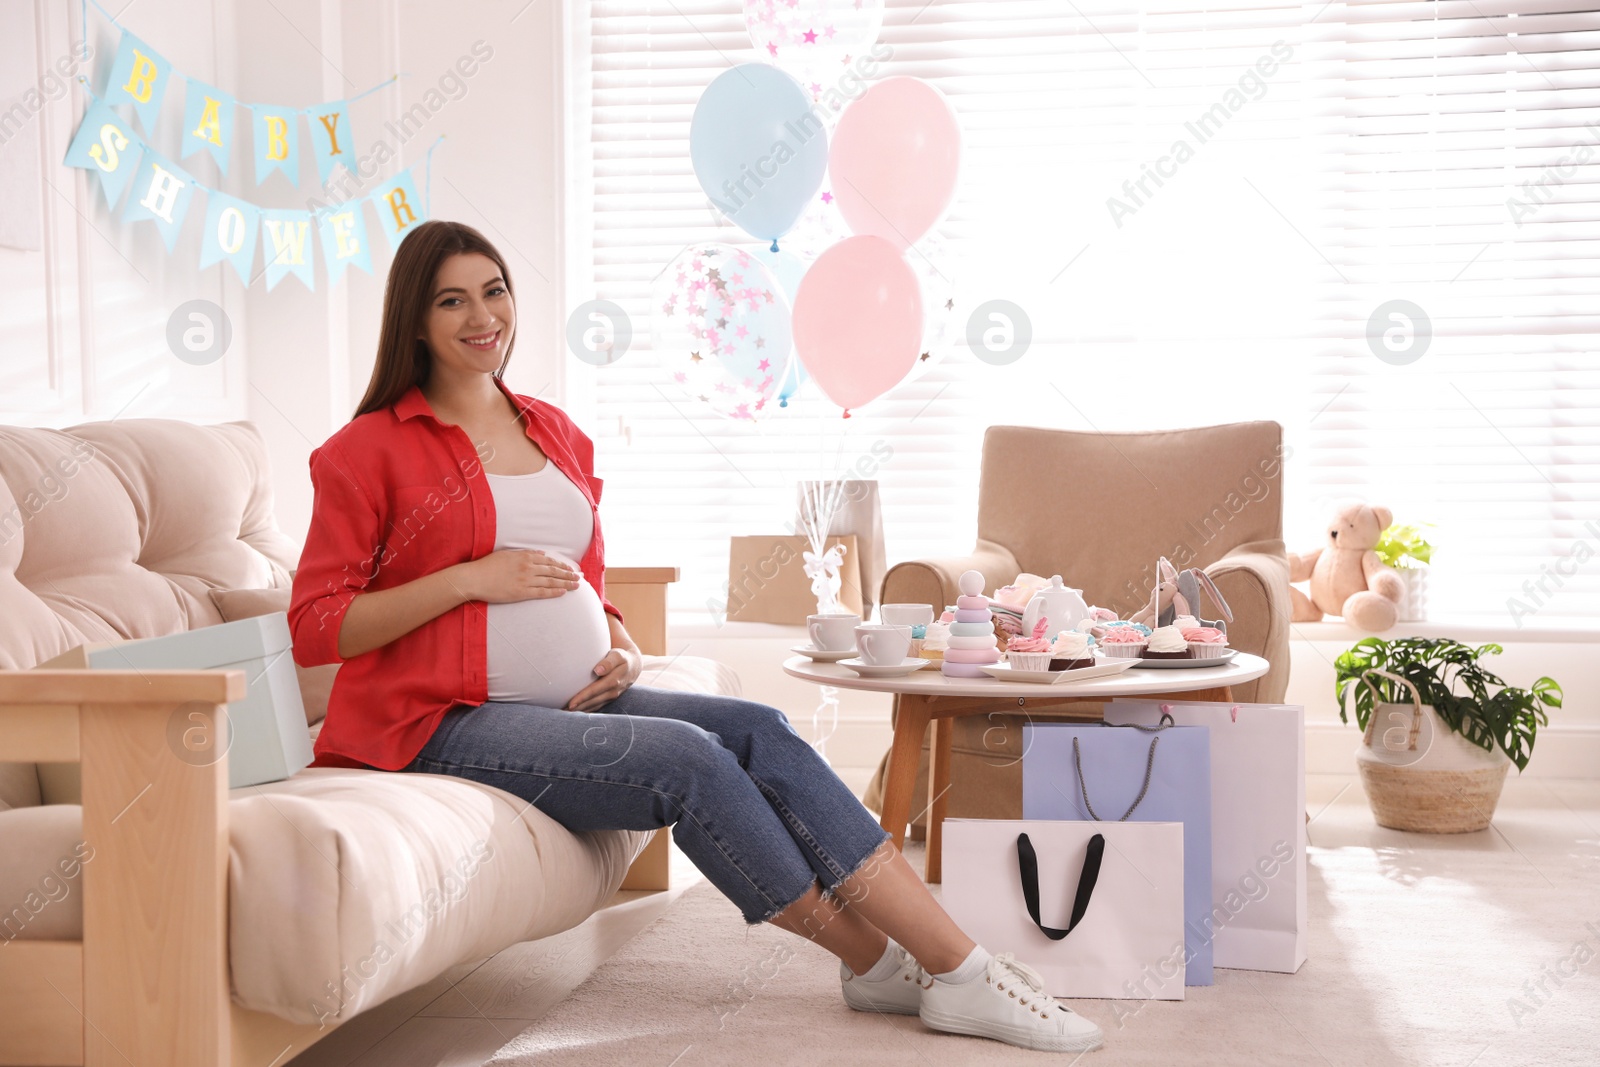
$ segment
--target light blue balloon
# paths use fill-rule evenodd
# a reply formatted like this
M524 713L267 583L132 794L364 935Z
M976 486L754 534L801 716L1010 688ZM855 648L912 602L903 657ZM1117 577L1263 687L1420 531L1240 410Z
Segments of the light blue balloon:
M703 190L719 210L750 235L773 243L795 225L820 187L827 170L828 144L825 128L804 89L792 76L770 65L755 63L736 66L716 77L705 89L694 111L689 132L692 166Z
M792 308L801 280L809 264L790 252L760 247L751 254L761 262L784 290ZM791 351L787 371L778 393L780 407L787 407L789 398L810 378L797 354Z

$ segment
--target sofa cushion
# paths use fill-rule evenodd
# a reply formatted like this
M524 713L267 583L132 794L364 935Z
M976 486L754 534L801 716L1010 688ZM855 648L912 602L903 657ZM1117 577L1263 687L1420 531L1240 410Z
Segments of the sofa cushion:
M233 590L211 590L210 597L226 622L280 612L287 613L291 598L291 587ZM315 725L325 718L334 678L340 665L333 663L309 667L295 665L307 726Z
M265 447L257 430L247 422L197 426L173 420L147 419L92 423L66 430L0 427L0 614L9 624L0 630L0 668L27 669L82 644L155 637L223 621L208 595L209 589L286 586L297 546L275 527Z
M450 776L310 767L288 781L234 791L230 805L230 958L234 999L244 1007L307 1023L343 1020L431 979L454 964L492 954L508 944L553 934L579 924L612 896L649 834L629 831L573 833L511 793Z

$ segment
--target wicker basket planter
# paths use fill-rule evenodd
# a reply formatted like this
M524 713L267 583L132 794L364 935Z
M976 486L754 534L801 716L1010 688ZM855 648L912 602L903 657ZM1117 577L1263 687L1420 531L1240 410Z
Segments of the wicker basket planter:
M1356 754L1359 774L1376 822L1383 827L1406 831L1432 833L1466 833L1485 829L1491 823L1511 760L1499 749L1489 753L1442 724L1431 706L1422 704L1415 687L1404 679L1384 671L1370 671L1410 688L1414 700L1411 705L1377 702ZM1404 723L1409 719L1409 745L1373 744L1378 724Z

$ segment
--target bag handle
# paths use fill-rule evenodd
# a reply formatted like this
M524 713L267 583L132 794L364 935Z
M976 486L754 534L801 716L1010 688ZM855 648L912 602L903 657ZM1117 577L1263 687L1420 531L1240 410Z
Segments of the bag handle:
M1143 801L1151 784L1156 747L1160 740L1159 735L1152 738L1147 756L1147 764L1142 786L1136 798L1124 814L1117 821L1126 821ZM1089 800L1081 762L1081 754L1079 739L1075 734L1073 738L1073 748L1074 762L1081 793L1085 807L1092 818L1096 821L1104 821L1094 810Z
M1041 920L1037 856L1028 835L1019 832L1017 846L1021 885L1029 915L1037 927L1053 941L1061 941L1079 924L1085 914L1100 873L1105 845L1105 838L1097 832L1088 841L1085 861L1080 874L1069 924L1066 929L1057 929L1045 926Z
M1377 675L1401 684L1410 690L1413 703L1413 717L1409 737L1408 750L1415 751L1422 722L1422 707L1419 690L1408 679L1384 670L1374 668L1361 674L1361 681L1372 690L1374 698L1374 707L1361 742L1370 749L1378 716L1377 711L1378 705L1387 702L1370 679L1369 675Z

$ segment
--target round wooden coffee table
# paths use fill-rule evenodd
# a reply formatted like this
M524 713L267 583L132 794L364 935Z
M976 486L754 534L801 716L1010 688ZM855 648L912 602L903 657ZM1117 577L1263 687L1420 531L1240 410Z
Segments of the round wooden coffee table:
M783 661L783 670L793 677L842 688L892 693L898 696L894 733L885 782L881 825L893 835L897 847L903 847L923 737L931 723L926 881L940 882L942 829L949 786L952 719L991 712L1056 711L1056 716L1098 722L1099 714L1064 714L1061 705L1125 697L1162 698L1231 702L1233 685L1263 677L1271 667L1266 659L1240 652L1224 666L1178 669L1131 668L1118 674L1081 681L1062 680L1054 683L1021 683L989 678L964 679L944 676L935 662L911 674L889 678L866 678L839 664L818 663L798 654Z

